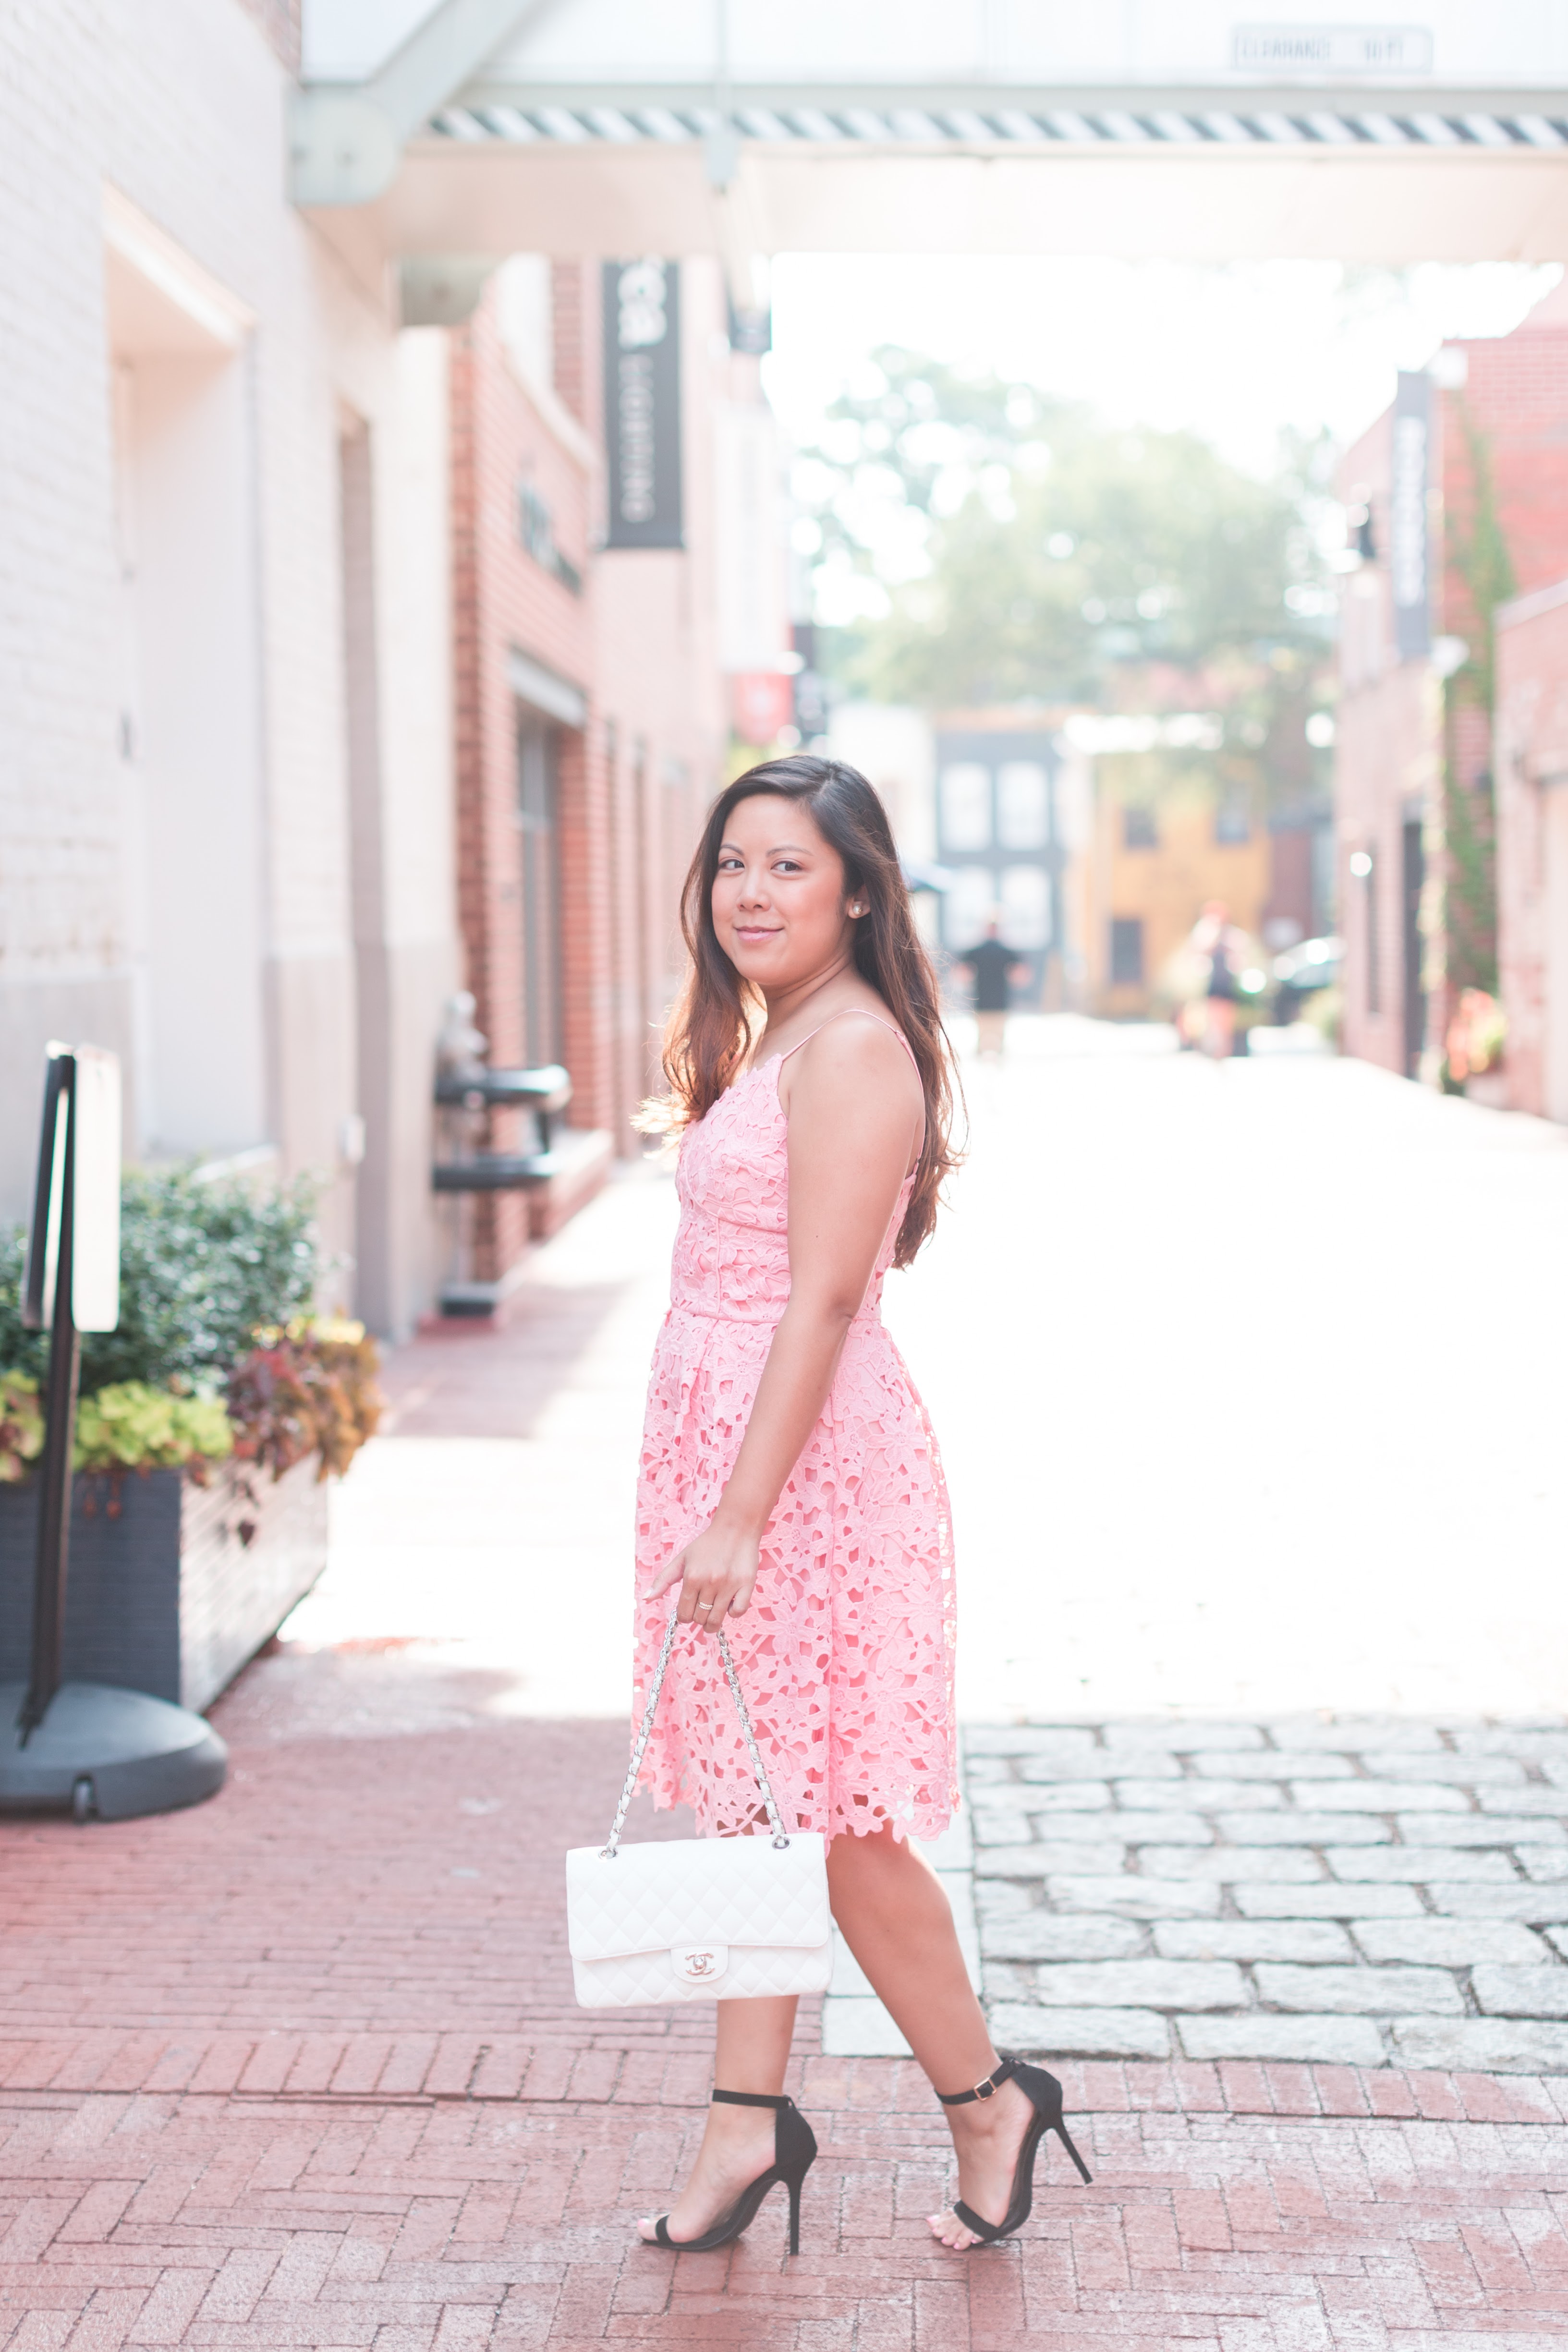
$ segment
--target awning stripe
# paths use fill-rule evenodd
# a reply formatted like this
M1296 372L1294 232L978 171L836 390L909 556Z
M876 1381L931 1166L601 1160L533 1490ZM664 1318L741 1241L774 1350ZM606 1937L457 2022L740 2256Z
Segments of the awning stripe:
M1069 110L889 108L791 106L778 110L746 103L726 118L743 144L974 147L1061 146L1133 149L1169 146L1299 147L1310 144L1411 149L1555 152L1568 145L1568 116L1359 111L1256 112L1105 110L1090 115ZM525 105L488 96L470 104L448 104L426 125L426 136L471 143L657 144L694 143L722 119L710 109L655 105Z

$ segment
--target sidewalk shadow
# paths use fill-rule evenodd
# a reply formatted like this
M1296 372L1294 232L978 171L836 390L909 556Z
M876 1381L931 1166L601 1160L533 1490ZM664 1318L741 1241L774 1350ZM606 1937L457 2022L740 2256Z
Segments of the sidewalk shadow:
M426 1324L415 1338L388 1352L381 1383L388 1402L381 1433L398 1436L527 1438L532 1435L540 1417L568 1381L632 1286L624 1281L573 1287L523 1288L508 1304L504 1314L494 1318L457 1318Z

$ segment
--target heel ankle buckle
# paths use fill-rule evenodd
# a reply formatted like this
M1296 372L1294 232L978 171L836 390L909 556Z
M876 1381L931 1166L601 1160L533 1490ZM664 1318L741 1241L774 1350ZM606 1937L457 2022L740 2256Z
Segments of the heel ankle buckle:
M935 2094L942 2105L953 2105L990 2100L1004 2082L1011 2078L1016 2069L1016 2062L1005 2058L992 2074L967 2090L955 2095Z

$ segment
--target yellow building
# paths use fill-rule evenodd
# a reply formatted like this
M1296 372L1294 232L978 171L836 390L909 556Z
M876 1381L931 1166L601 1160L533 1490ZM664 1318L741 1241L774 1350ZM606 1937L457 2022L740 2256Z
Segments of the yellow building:
M1089 1010L1113 1017L1163 1016L1171 1011L1169 967L1206 903L1222 899L1233 923L1256 939L1260 935L1270 888L1270 847L1267 825L1245 803L1218 798L1212 781L1190 768L1173 777L1159 756L1127 754L1097 758L1089 853L1072 877L1083 895L1076 932L1085 946Z

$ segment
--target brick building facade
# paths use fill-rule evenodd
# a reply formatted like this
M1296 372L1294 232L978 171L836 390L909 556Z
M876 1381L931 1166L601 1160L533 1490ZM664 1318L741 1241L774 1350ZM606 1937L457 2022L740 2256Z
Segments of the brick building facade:
M1387 412L1349 452L1341 471L1342 494L1355 522L1362 561L1347 578L1341 640L1341 685L1335 785L1340 927L1347 941L1343 1039L1349 1051L1405 1075L1438 1077L1457 996L1465 985L1489 985L1494 954L1489 873L1502 803L1494 801L1492 611L1503 597L1548 586L1568 570L1568 299L1553 292L1510 336L1447 345L1434 364L1426 479L1431 651L1402 656L1393 579L1395 411Z
M288 176L300 28L297 0L162 0L143 16L90 1L0 17L0 125L11 167L0 225L7 354L0 551L0 1217L26 1214L45 1041L58 1035L114 1049L124 1069L128 1159L195 1161L316 1182L331 1299L399 1334L432 1307L455 1255L450 1206L432 1194L434 1061L449 996L468 981L499 1065L564 1060L599 1162L628 1150L674 975L678 880L728 753L715 450L729 427L764 420L755 361L731 352L719 264L679 266L685 492L682 545L606 549L599 262L503 261L468 323L407 324L398 269L335 245L293 199ZM498 1282L521 1252L531 1223L518 1197L464 1204L470 1265ZM535 1226L570 1210L574 1193L556 1185ZM505 1149L518 1113L477 1140Z
M729 740L717 574L721 496L714 445L733 414L763 415L756 361L730 352L721 270L703 259L680 264L681 546L610 548L606 536L600 264L520 255L494 274L472 319L450 334L458 889L468 984L496 1067L563 1062L574 1085L563 1176L540 1190L475 1197L451 1214L449 1266L468 1304L501 1296L531 1238L552 1230L602 1180L611 1159L642 1150L631 1118L656 1081L658 1031L679 971L678 895L705 807L722 781ZM526 1151L528 1114L505 1111L487 1119L484 1149Z
M1496 616L1496 747L1500 986L1507 1021L1504 1065L1507 1105L1514 1109L1568 1122L1568 579L1501 606Z

